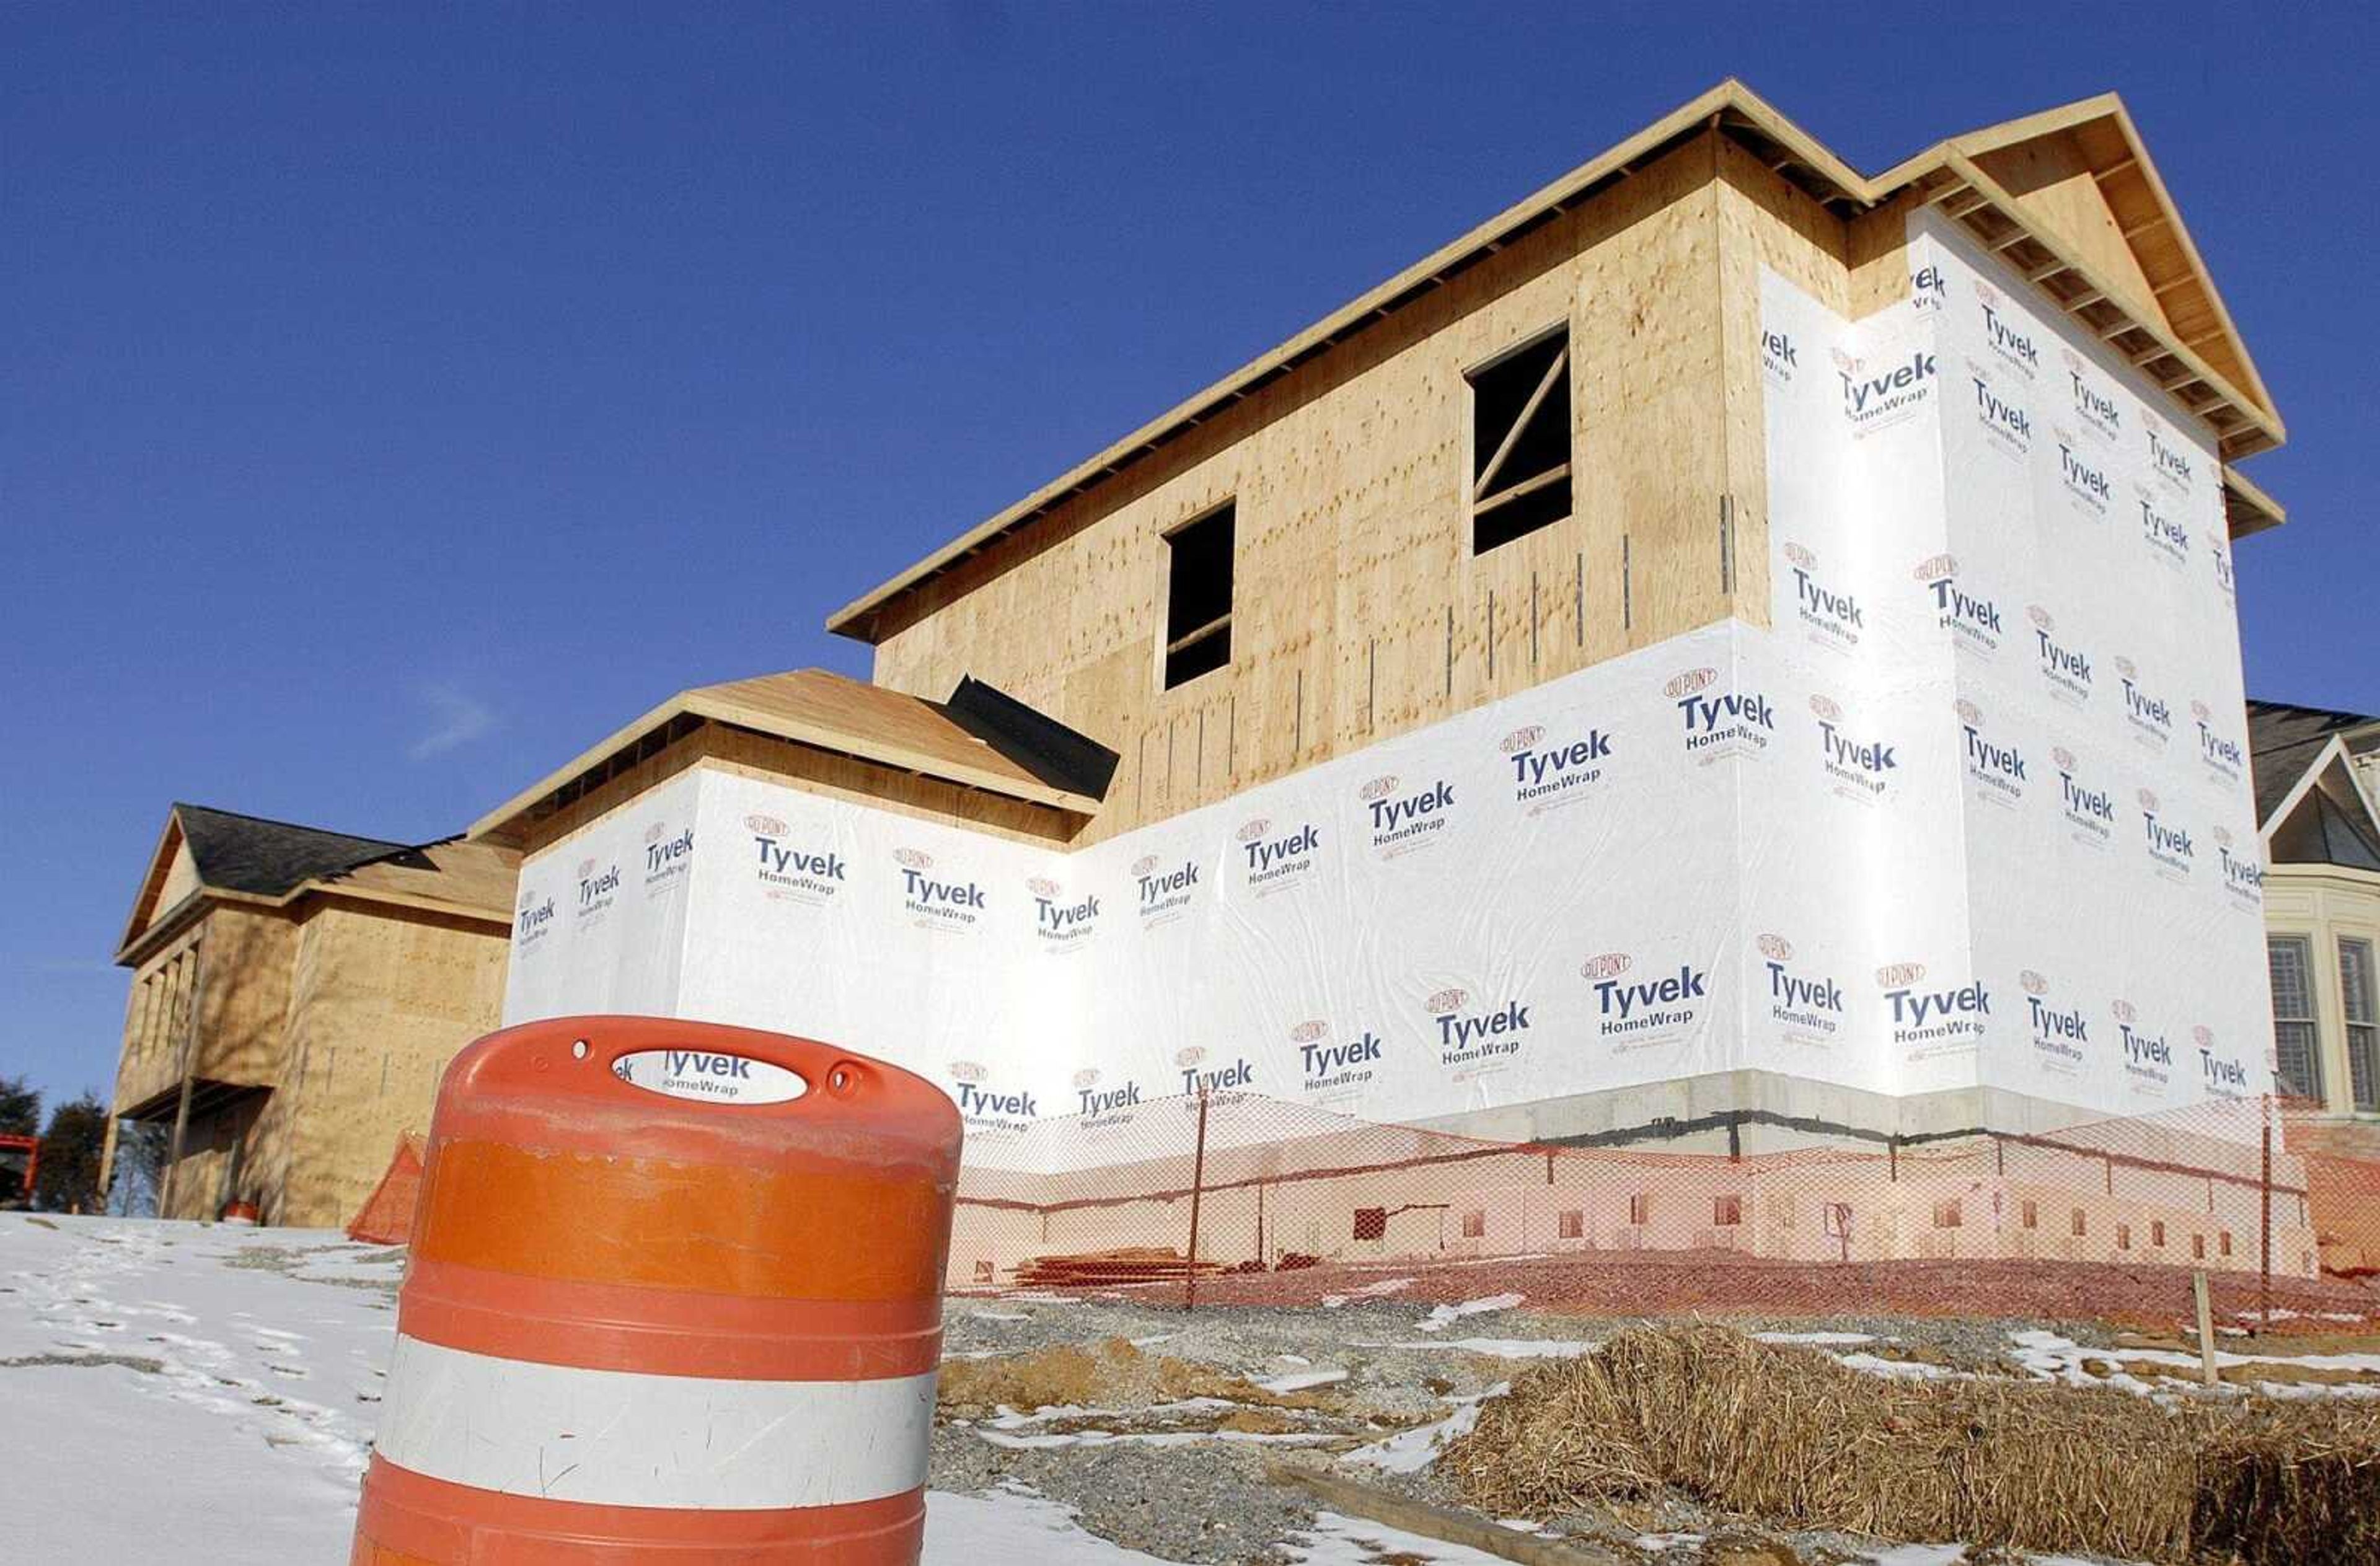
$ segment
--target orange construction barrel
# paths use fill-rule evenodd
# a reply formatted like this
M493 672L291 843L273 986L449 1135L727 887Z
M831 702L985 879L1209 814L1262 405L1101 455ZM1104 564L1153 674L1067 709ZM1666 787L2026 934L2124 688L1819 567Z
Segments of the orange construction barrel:
M963 1128L952 1101L922 1077L822 1043L738 1027L598 1015L528 1024L480 1039L447 1067L434 1112L374 1456L365 1479L351 1566L790 1562L915 1566L921 1546L941 1304Z

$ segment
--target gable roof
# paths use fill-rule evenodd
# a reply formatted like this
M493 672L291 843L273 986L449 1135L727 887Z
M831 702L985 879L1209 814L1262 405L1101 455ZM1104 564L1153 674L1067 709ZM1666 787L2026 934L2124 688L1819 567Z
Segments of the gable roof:
M215 900L282 907L311 893L332 891L370 901L509 923L518 856L503 848L444 840L423 846L373 839L176 801L170 813L119 941L115 960L121 964L185 920L180 916ZM168 906L162 902L185 855L190 874L178 883L188 888Z
M2086 173L2140 275L2107 280L2168 325L2172 333L2268 415L2275 410L2260 374L2120 96L2109 92L1950 138L1877 177L1878 188L1912 182L1958 160L2015 173L2014 151L2036 147L2071 156L2067 169ZM2098 216L2070 211L2066 221L2073 225Z
M2299 790L2301 783L2325 761L2334 741L2343 744L2365 731L2380 730L2380 718L2358 713L2252 698L2248 703L2249 743L2259 827L2269 829L2276 816Z
M2240 492L2228 463L2282 443L2286 432L2248 353L2120 100L2112 92L1942 141L1876 176L1863 176L1736 79L1730 78L1169 410L828 616L829 631L874 643L887 608L997 542L1029 528L1265 387L1442 286L1447 281L1707 130L1731 138L1839 217L1854 217L1913 190L2023 273L2048 298L2216 429L2234 532L2243 534L2282 520L2262 492ZM2107 265L2089 261L2070 211L2004 184L2014 153L2040 145L2079 161L2142 280L2108 275Z
M569 803L706 722L714 722L1086 817L1097 812L1106 780L1052 758L1044 747L994 743L960 710L812 667L681 691L560 767L476 821L466 835L474 841L506 834Z

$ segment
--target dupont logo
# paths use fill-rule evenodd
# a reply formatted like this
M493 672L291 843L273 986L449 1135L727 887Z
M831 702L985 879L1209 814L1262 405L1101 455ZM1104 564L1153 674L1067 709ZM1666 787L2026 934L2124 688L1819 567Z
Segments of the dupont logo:
M2143 816L2147 853L2159 873L2175 880L2188 880L2194 862L2194 845L2188 831L2171 823L2162 813L2158 795L2145 787L2136 792L2135 799Z
M1925 404L1937 375L1936 356L1929 350L1916 349L1888 363L1874 365L1836 349L1833 358L1841 391L1841 416L1857 439L1900 423L1913 415Z
M2176 442L2161 423L2152 418L2143 418L2143 431L2150 468L2158 478L2186 492L2194 486L2193 455L2189 448Z
M2070 637L2061 637L2056 621L2046 609L2032 604L2025 613L2032 625L2037 670L2052 695L2076 705L2087 705L2094 687L2092 663L2087 651L2073 643Z
M2210 1095L2228 1098L2244 1095L2249 1089L2249 1077L2246 1064L2233 1054L2218 1050L2213 1030L2202 1025L2192 1028L2192 1038L2201 1067L2204 1089Z
M2116 815L2111 791L2083 779L2081 760L2064 747L2053 747L2051 758L2059 778L2060 809L2067 821L2076 829L2073 838L2088 846L2106 847L2111 839Z
M818 906L831 903L847 885L847 866L840 852L797 840L790 824L772 815L756 812L743 819L751 839L753 858L747 862L765 896L773 901Z
M1200 867L1196 860L1168 861L1150 854L1135 859L1128 869L1135 885L1137 917L1145 929L1181 918L1195 900L1200 879Z
M978 1130L1014 1134L1027 1130L1039 1112L1032 1092L1005 1088L992 1081L990 1073L979 1062L965 1060L950 1062L945 1072L956 1086L956 1100L965 1125Z
M1747 690L1714 691L1721 677L1714 668L1697 668L1674 676L1661 688L1683 722L1683 747L1688 756L1752 755L1764 751L1774 736L1776 721L1773 705L1764 694Z
M2241 778L2245 760L2242 743L2218 731L2214 722L2214 714L2205 702L2193 700L2190 707L2199 744L2199 759L2211 773L2228 782L2237 783Z
M975 881L937 871L934 857L922 850L899 846L892 853L902 878L902 904L905 911L914 916L918 927L963 932L978 929L989 904L985 891Z
M2012 394L2004 393L1988 379L1985 367L1969 360L1967 376L1973 390L1972 412L1977 426L1986 437L1988 444L2004 455L2022 457L2030 452L2034 432L2029 413Z
M2169 1085L2173 1059L2170 1044L2161 1032L2153 1032L2143 1025L2136 1009L2129 1001L2119 999L2111 1002L2109 1012L2116 1025L2117 1039L2122 1053L2124 1072L2140 1086L2159 1090Z
M1961 582L1960 564L1955 556L1945 552L1921 561L1912 569L1912 577L1922 584L1930 597L1939 625L1952 633L1955 641L1973 650L1990 654L1998 649L2004 633L2001 612L1996 601Z
M2170 511L2170 502L2155 486L2137 486L2135 492L2142 540L2155 558L2169 565L2185 568L2192 550L2189 525Z
M1246 885L1260 892L1281 890L1306 881L1317 868L1321 833L1310 821L1277 832L1274 822L1260 817L1243 825L1232 836L1243 854Z
M1086 1124L1115 1124L1127 1118L1123 1111L1138 1107L1142 1101L1137 1080L1127 1080L1109 1087L1101 1088L1102 1074L1097 1068L1087 1067L1075 1073L1070 1085L1077 1098L1080 1114L1087 1117ZM1116 1117L1102 1121L1101 1117Z
M1963 759L1966 773L1985 799L2012 805L2022 800L2028 780L2026 759L2011 739L1995 739L1986 727L1984 711L1972 701L1962 698L1954 703L1963 739Z
M2083 1065L2089 1038L2089 1019L2080 1008L2060 1007L2049 999L2050 984L2042 974L2029 969L2021 974L2020 987L2024 989L2028 1035L2033 1054L2045 1069L2070 1075Z
M2219 824L2209 831L2209 839L2215 844L2223 889L2235 906L2251 913L2261 914L2265 870L2259 851L2246 856L2239 854L2233 834Z
M1047 951L1067 951L1076 949L1080 942L1095 931L1100 914L1100 901L1095 892L1070 896L1060 883L1049 878L1037 876L1027 880L1025 886L1032 898L1034 930Z
M1372 1079L1384 1053L1384 1041L1367 1029L1354 1038L1333 1041L1329 1023L1318 1019L1298 1024L1289 1031L1289 1040L1299 1050L1301 1084L1308 1092L1326 1093L1358 1090Z
M2152 694L2143 682L2140 669L2128 657L2119 656L2112 661L2119 674L2125 719L2141 743L2161 752L2171 738L2172 712L2167 698Z
M1989 989L1980 978L1945 984L1929 983L1924 964L1912 962L1888 965L1877 970L1876 977L1889 1010L1892 1042L1915 1059L1969 1050L1980 1039L1992 1009Z
M1780 549L1795 592L1795 617L1811 634L1810 639L1825 646L1845 650L1856 646L1864 629L1864 607L1854 594L1823 570L1818 556L1803 545L1788 540Z
M674 832L666 821L655 821L650 825L644 836L644 882L649 891L681 880L691 867L694 844L694 830L690 827Z
M1794 947L1782 934L1764 933L1755 939L1766 979L1767 1014L1786 1038L1807 1043L1828 1043L1840 1031L1846 1006L1840 984L1833 977L1796 965Z
M1181 1092L1185 1095L1212 1095L1253 1087L1254 1067L1244 1058L1235 1058L1229 1066L1207 1067L1208 1052L1202 1048L1194 1046L1179 1050L1174 1058L1181 1080Z
M2039 367L2039 351L2027 320L2019 312L2011 312L2000 294L1987 283L1978 280L1972 285L1978 302L1986 344L2000 359L2029 380Z
M1425 1009L1438 1026L1439 1062L1442 1066L1475 1066L1518 1054L1531 1028L1530 1007L1516 997L1489 1006L1475 1005L1467 990L1457 986L1438 990L1425 1002Z
M2113 500L2113 485L2107 466L2095 450L2082 447L2076 436L2061 427L2053 431L2058 455L2061 483L2070 501L2083 515L2095 520L2105 517Z
M1596 1032L1598 1039L1622 1050L1670 1040L1697 1024L1707 1008L1707 973L1686 962L1640 977L1633 953L1606 952L1587 958L1580 968L1597 1002Z
M1571 731L1550 741L1543 725L1530 725L1512 731L1500 743L1500 751L1510 770L1512 798L1533 816L1569 804L1594 792L1590 786L1603 780L1612 751L1611 734L1597 726Z
M2101 388L2084 359L2070 348L2060 352L2068 376L2071 409L2086 431L2112 441L2120 435L2121 412L2113 394Z
M1395 774L1374 778L1358 788L1357 796L1366 812L1370 844L1382 858L1392 857L1427 846L1441 837L1456 800L1451 783L1441 778L1416 788L1408 787Z
M582 920L597 916L613 906L622 882L622 873L616 862L602 863L593 858L580 860L576 871L577 893L576 914Z
M1816 718L1821 766L1826 775L1838 784L1838 792L1868 802L1882 797L1888 789L1889 776L1900 768L1896 746L1875 736L1859 734L1849 728L1840 706L1824 694L1813 694L1808 699L1809 709Z
M516 912L516 935L518 944L524 948L529 947L543 938L552 929L555 914L555 903L551 895L540 895L531 889L523 888Z

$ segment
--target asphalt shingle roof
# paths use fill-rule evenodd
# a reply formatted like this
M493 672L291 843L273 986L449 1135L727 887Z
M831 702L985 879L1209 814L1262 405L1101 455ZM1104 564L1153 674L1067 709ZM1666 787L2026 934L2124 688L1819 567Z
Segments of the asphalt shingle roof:
M2247 704L2251 760L2254 782L2257 819L2261 825L2281 803L2333 735L2380 722L2374 717L2350 712L2252 699Z
M335 875L385 856L407 852L408 844L359 837L177 802L175 809L201 882L211 888L275 897L309 879Z

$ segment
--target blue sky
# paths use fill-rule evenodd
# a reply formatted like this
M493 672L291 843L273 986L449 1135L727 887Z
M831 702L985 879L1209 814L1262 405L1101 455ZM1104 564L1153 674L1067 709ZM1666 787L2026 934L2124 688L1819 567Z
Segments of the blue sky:
M168 804L176 797L388 838L447 834L644 707L687 685L814 663L864 675L865 649L822 633L825 613L1192 391L1728 74L1737 74L1859 167L1879 169L1941 136L2111 88L2124 93L2290 426L2291 444L2247 469L2292 510L2290 527L2241 547L2239 580L2252 692L2380 711L2374 632L2373 252L2375 23L2353 11L2162 6L2155 24L2070 6L1968 22L1945 8L949 6L914 9L9 6L0 17L0 683L17 722L0 775L7 848L0 919L0 1067L64 1094L111 1081L126 977L106 962Z

